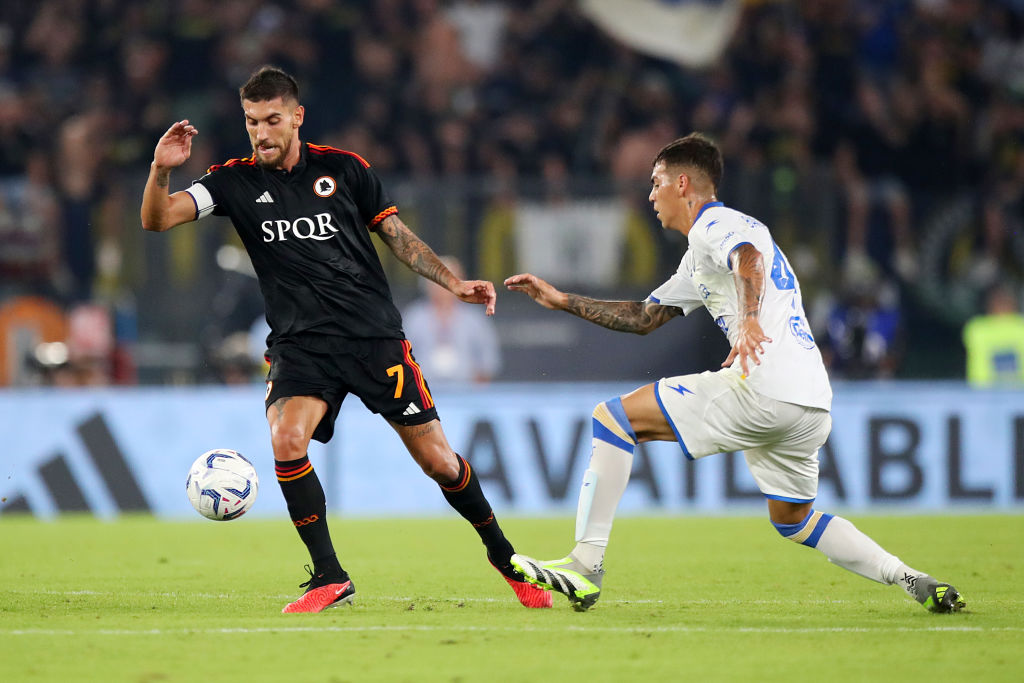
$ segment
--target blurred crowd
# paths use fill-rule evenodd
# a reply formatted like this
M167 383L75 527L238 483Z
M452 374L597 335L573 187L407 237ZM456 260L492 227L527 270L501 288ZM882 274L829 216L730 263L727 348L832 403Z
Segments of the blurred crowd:
M590 193L619 196L630 208L630 233L615 284L632 287L641 298L672 271L683 248L655 228L645 202L651 158L665 142L694 129L717 138L727 158L723 200L767 222L803 280L816 333L837 376L858 378L947 373L964 365L958 330L985 307L986 292L1002 284L1020 300L1024 271L1024 0L823 0L749 2L725 54L711 68L687 69L612 40L585 18L574 0L379 0L357 3L332 0L41 0L0 5L0 328L12 329L10 304L31 296L69 316L81 307L105 307L107 343L93 345L109 355L107 382L136 382L130 362L115 355L141 337L195 334L195 321L184 302L225 287L214 256L232 239L227 229L187 234L156 247L140 234L137 205L155 142L173 121L188 117L199 129L190 163L172 178L178 190L213 164L249 152L236 90L256 66L272 62L297 75L307 110L303 138L356 151L369 160L418 219L438 252L456 253L473 276L498 279L515 272L511 212L523 198L553 202ZM259 314L258 302L243 309L241 331ZM430 212L445 207L432 234Z

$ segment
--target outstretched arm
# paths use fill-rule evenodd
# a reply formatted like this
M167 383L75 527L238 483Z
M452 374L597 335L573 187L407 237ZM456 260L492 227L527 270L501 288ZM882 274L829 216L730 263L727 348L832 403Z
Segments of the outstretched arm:
M584 319L612 330L627 332L644 335L659 327L669 320L684 313L680 308L643 301L601 301L579 295L562 292L545 281L529 273L511 276L503 282L508 289L525 293L544 307L555 310L563 310Z
M412 232L397 215L390 215L381 222L377 229L378 234L400 261L404 263L413 271L449 290L463 302L484 304L487 316L495 313L496 295L493 284L489 281L475 280L461 280L452 273L430 247Z
M766 285L763 255L752 245L748 243L741 245L730 254L730 258L738 295L738 316L739 322L737 339L722 367L728 367L738 356L744 377L749 374L749 361L752 360L756 365L760 365L759 354L764 354L763 343L771 343L772 339L765 334L759 322L759 316Z
M186 192L177 192L172 195L168 191L170 171L181 165L189 158L191 151L191 140L198 132L186 119L172 125L157 143L147 182L144 190L141 211L142 228L149 231L163 231L175 226L195 219L195 204Z

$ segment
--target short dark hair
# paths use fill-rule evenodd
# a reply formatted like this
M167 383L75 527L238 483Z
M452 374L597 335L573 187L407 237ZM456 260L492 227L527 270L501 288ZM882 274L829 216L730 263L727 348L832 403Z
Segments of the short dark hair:
M256 102L268 101L280 97L284 99L291 99L298 103L299 90L296 80L283 70L275 66L265 65L256 70L239 90L241 99Z
M663 147L658 153L653 161L652 166L664 160L666 167L683 166L690 166L705 174L711 182L714 190L717 190L722 179L724 163L721 152L715 143L700 133L692 133L684 137L675 140Z

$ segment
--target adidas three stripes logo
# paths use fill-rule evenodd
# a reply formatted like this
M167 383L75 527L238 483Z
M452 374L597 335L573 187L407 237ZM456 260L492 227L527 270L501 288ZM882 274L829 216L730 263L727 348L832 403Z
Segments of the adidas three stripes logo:
M149 512L151 508L139 481L135 476L129 462L101 414L95 413L77 425L76 430L87 459L106 488L114 508L120 512ZM95 512L76 473L79 467L72 467L67 452L56 451L36 468L42 487L49 495L57 512ZM0 517L9 513L35 513L26 494L20 491L0 499Z

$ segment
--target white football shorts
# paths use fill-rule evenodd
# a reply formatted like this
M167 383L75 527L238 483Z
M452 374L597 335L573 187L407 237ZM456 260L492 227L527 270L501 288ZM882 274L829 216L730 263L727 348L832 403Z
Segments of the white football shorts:
M687 459L698 459L708 455L743 450L749 469L761 492L768 498L794 502L810 502L816 498L818 478L818 450L825 442L831 430L831 415L826 410L779 401L754 392L732 367L720 371L663 378L654 384L657 400Z

